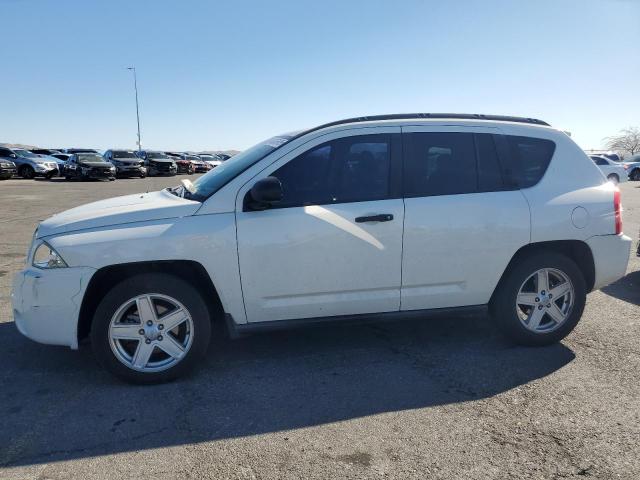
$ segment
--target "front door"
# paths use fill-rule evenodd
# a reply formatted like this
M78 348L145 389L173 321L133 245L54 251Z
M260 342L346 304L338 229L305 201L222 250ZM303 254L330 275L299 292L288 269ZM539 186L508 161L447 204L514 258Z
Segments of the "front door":
M398 127L358 129L326 135L278 160L241 189L237 206L237 239L242 288L248 322L255 322L398 311L400 307L402 238L404 207L400 194L400 136ZM265 176L276 176L282 184L284 193L282 201L267 210L251 211L242 200L254 183Z

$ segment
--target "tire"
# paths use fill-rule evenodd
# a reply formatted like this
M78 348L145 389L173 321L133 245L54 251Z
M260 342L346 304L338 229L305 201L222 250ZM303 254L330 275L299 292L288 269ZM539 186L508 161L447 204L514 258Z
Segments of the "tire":
M606 178L610 181L615 184L618 184L620 179L619 178L617 174L611 174Z
M631 174L629 175L630 179L636 181L640 181L640 168L635 168L637 169L632 170Z
M586 300L587 286L581 271L571 259L554 251L535 253L522 259L509 268L497 286L490 305L490 312L502 333L517 344L529 346L544 346L558 342L564 338L574 329L581 317ZM542 269L548 269L546 275L549 279L549 285L553 287L551 280L560 278L560 274L565 276L572 290L567 296L558 296L550 300L535 293L535 288L530 290L532 275ZM535 331L525 325L528 321L535 320L533 315L537 308L542 317ZM551 313L556 314L567 306L563 322L554 322ZM517 299L527 299L532 295L530 306L516 304ZM527 313L531 316L526 320L520 318ZM571 306L566 305L571 297ZM547 295L555 289L551 288ZM522 292L522 297L517 296Z
M190 165L187 170L187 174L192 175L195 173L195 169L193 165Z
M206 304L195 288L180 278L172 275L160 273L150 273L132 276L119 283L106 294L96 309L91 328L90 336L93 350L97 360L106 370L125 381L138 384L156 384L173 380L188 373L196 366L207 350L211 334L211 322ZM160 314L150 326L145 323L120 323L116 321L128 312L128 319L136 319L137 303L134 298L150 294L158 312L158 305L172 305L178 308L183 308L188 314L185 321L170 331L161 327L163 319L169 322L167 314ZM139 348L149 344L152 353L144 367L138 369L132 365ZM137 336L136 340L115 340L111 338L112 324L127 328L127 335ZM173 357L162 350L160 346L169 347L176 344L183 345L184 353L180 353L180 357ZM163 357L168 364L162 365Z
M35 176L35 172L33 168L31 166L27 165L23 165L19 170L19 175L24 178L27 179L33 179Z
M51 180L55 174L55 172L50 172L45 175L45 177L47 180Z

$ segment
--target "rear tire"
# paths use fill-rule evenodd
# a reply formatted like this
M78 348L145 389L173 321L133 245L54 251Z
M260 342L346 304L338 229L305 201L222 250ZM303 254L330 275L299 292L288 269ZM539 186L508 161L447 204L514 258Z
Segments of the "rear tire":
M564 338L574 329L581 317L585 305L587 289L584 278L580 270L572 260L563 255L551 251L536 253L521 260L507 271L497 286L490 305L491 314L503 334L517 344L529 346L543 346L558 342ZM537 284L537 274L540 270L546 272L548 288L544 290L545 294L541 295L531 286ZM570 293L560 296L561 288L564 284L571 288ZM517 303L524 300L531 301L530 306ZM556 298L547 298L551 292L557 292ZM554 319L562 316L564 314L563 320L559 322ZM554 279L566 279L555 284Z
M166 382L187 374L196 366L207 350L211 334L211 322L206 304L196 289L180 278L169 274L156 273L136 275L120 282L107 293L97 307L92 323L90 336L94 353L99 363L112 374L128 382L139 384L153 384ZM186 319L173 328L169 328L170 314L181 311ZM151 349L147 360L136 360L142 349ZM113 332L121 332L123 328L127 330L126 341ZM150 300L153 309L144 310L145 298ZM143 314L138 313L138 304ZM182 348L176 350L176 344ZM165 348L174 353L169 354ZM164 329L163 322L168 324Z
M620 179L619 178L617 174L611 174L606 178L610 181L615 184L618 184Z

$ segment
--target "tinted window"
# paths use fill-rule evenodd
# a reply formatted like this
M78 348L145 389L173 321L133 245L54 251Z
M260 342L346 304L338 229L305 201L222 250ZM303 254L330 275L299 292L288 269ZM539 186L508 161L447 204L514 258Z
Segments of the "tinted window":
M510 154L513 160L515 160L517 168L517 179L518 185L522 188L530 187L538 183L546 171L555 150L555 143L549 140L537 138L517 136L508 136L506 137L510 147Z
M478 161L478 191L482 192L497 191L505 189L501 169L495 144L492 135L488 134L475 134L476 144L476 149Z
M608 162L602 158L598 157L591 157L595 164L601 166L606 165L604 166L608 165Z
M405 196L425 196L469 193L477 191L477 173L473 134L469 133L409 133L403 135L405 168L404 173Z
M389 135L367 135L340 139L317 146L292 160L273 173L282 183L284 196L282 201L277 204L277 208L375 200L389 198L390 186L391 147Z

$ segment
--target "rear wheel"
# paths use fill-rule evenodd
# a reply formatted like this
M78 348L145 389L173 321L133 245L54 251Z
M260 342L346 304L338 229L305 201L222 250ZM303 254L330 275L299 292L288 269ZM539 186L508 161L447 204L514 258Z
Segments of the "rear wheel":
M520 261L507 272L497 287L491 305L491 313L505 335L517 343L532 346L548 345L560 341L572 331L581 317L586 299L586 285L582 273L573 261L563 255L553 252L535 254Z
M129 382L147 384L169 381L185 374L193 368L206 351L211 336L211 326L207 307L198 292L189 284L177 277L165 274L141 274L125 280L108 292L97 308L91 328L92 348L100 364L113 374Z
M19 174L22 177L26 179L33 179L35 176L35 172L33 168L31 166L27 165L22 165L24 166L20 167Z
M620 183L619 182L619 178L617 174L611 174L609 175L608 175L607 179L613 183L616 184Z

